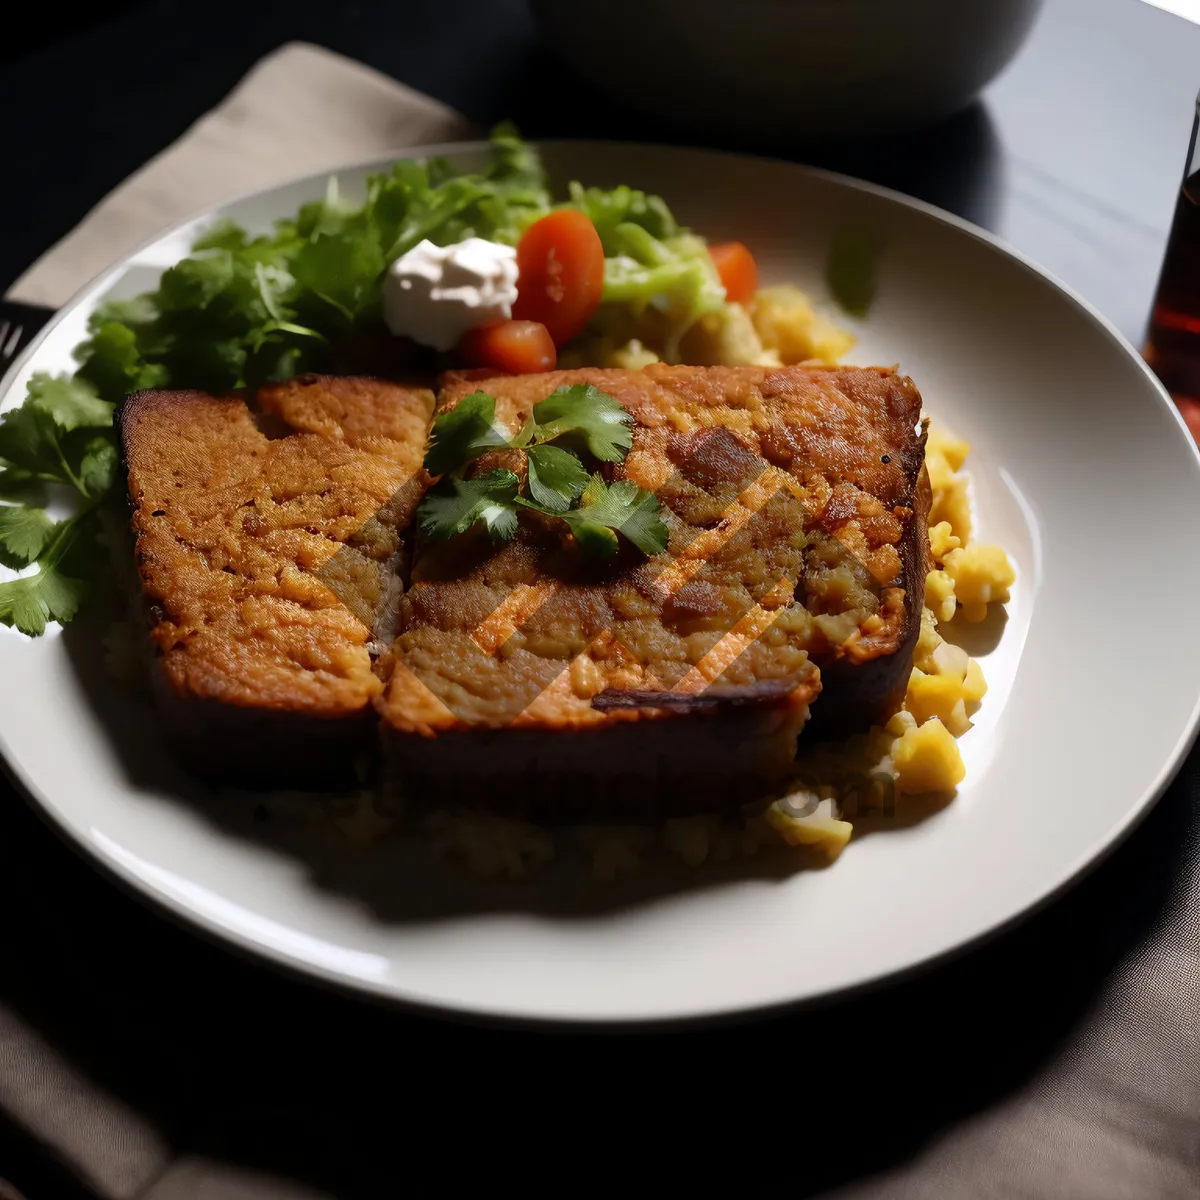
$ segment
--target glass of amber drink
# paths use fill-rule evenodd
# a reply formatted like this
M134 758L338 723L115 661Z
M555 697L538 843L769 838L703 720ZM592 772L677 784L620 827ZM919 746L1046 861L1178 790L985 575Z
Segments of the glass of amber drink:
M1200 100L1198 96L1186 164L1152 310L1144 350L1146 360L1175 400L1194 435L1200 441L1200 138Z

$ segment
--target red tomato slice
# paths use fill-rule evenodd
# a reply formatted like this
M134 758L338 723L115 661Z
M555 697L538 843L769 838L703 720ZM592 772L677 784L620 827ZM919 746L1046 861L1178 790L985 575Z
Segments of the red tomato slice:
M458 344L459 353L471 364L513 374L539 373L553 370L556 364L556 349L554 341L544 325L533 321L513 319L474 329L465 334Z
M604 253L600 238L591 220L583 213L572 208L554 211L526 229L517 247L518 277L518 297L513 309L514 318L539 322L546 327L556 344L560 345L582 332L601 299L604 279Z
M750 251L742 243L731 242L709 246L709 252L723 284L728 302L743 303L752 299L757 290L757 265Z

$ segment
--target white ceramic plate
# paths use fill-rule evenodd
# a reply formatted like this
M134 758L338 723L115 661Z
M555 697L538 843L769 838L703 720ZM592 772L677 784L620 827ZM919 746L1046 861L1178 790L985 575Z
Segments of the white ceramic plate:
M861 339L854 362L900 364L920 385L930 411L971 442L979 536L1005 545L1019 571L1003 634L984 658L990 689L975 726L960 742L969 774L955 801L935 814L856 839L829 870L666 872L607 888L564 866L531 886L483 885L433 866L415 842L362 853L247 816L248 805L204 799L176 773L157 743L152 713L103 684L93 666L94 635L80 623L33 642L0 627L0 747L19 780L67 837L148 898L225 940L316 977L388 998L485 1016L576 1021L662 1020L722 1015L829 995L926 964L1011 922L1056 892L1113 846L1161 792L1193 739L1200 690L1200 628L1189 609L1200 588L1200 460L1167 398L1131 348L1084 303L978 229L899 196L794 165L665 148L561 143L543 147L557 182L628 183L664 194L683 220L711 237L749 242L768 281L794 281L823 297L823 257L842 220L870 223L886 238L877 302L865 322L851 324ZM3 382L0 405L18 404L30 372L66 370L96 301L149 289L212 213L160 237L81 292ZM325 191L324 175L251 196L215 210L257 230ZM353 194L375 162L340 172L341 185ZM449 148L467 166L480 151Z

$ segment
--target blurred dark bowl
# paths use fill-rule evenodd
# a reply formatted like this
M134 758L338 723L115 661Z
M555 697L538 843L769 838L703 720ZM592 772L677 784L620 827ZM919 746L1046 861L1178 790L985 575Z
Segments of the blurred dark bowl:
M1043 0L592 0L530 0L550 44L564 65L632 108L696 129L742 136L757 142L885 133L921 124L964 108L1015 55L1031 28Z

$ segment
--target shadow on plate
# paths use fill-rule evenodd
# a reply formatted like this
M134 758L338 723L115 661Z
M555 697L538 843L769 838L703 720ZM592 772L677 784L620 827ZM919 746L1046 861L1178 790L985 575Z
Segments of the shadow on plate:
M1000 642L1008 622L1008 613L1003 605L994 604L989 606L987 618L979 622L970 622L957 615L952 621L939 623L939 631L946 640L966 651L973 658L978 658L996 649Z
M951 791L900 796L895 806L886 810L871 811L854 818L851 841L856 841L873 834L894 832L915 827L941 812L954 801L957 792Z
M526 879L486 879L435 857L418 820L403 821L373 841L355 839L354 799L343 794L265 793L237 790L216 792L189 776L175 761L161 737L156 713L148 694L116 684L104 665L103 638L96 623L82 619L67 626L62 640L93 709L116 750L130 787L156 800L182 802L215 829L295 862L318 887L360 902L377 918L388 923L429 922L480 913L536 913L552 918L586 919L662 902L701 889L770 884L831 865L822 853L806 848L774 847L692 869L655 846L647 849L637 870L612 881L596 880L583 851L569 832L556 837L554 860ZM944 800L910 802L906 796L899 811L873 814L855 834L910 827L943 807Z

